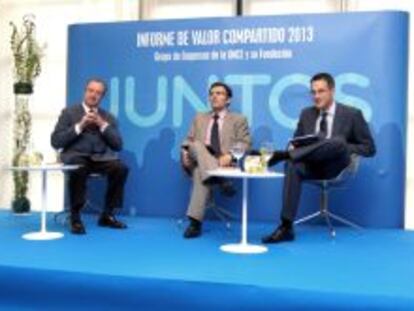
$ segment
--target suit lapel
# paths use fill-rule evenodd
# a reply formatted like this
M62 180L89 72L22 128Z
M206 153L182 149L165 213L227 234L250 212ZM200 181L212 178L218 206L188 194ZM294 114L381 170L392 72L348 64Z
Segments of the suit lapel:
M343 110L341 104L337 103L336 104L336 109L334 118L333 123L332 133L331 137L333 137L338 136L338 135L341 131L341 125L345 124L342 122L343 114Z
M223 122L223 126L220 132L220 144L222 151L227 151L229 148L231 143L232 131L234 120L233 116L229 111L225 116ZM204 113L200 119L199 129L201 134L200 140L204 142L208 134L207 132L208 130L208 126L211 119L211 113Z
M315 133L316 123L319 115L319 111L314 107L313 106L312 112L309 117L309 123L308 123L310 128L308 129L305 128L305 134L313 134Z
M75 113L76 113L75 119L80 120L84 116L85 112L84 108L83 108L82 104L78 104L76 107Z
M221 142L222 151L226 151L230 149L231 139L232 135L231 135L233 131L232 131L234 120L233 116L229 111L225 116L224 120L223 121L223 126L221 132L220 138Z
M200 125L200 133L202 137L200 137L200 140L204 143L205 139L206 141L208 126L210 119L210 113L206 113L202 115Z

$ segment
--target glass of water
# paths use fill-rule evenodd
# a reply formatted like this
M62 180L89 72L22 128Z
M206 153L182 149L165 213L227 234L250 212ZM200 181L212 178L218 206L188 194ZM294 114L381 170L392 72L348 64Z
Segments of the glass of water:
M244 143L242 142L235 142L231 147L230 152L236 160L237 161L236 164L238 168L240 167L239 164L240 159L243 157L246 148Z
M268 166L268 162L271 158L273 154L274 146L272 142L264 141L266 142L261 143L260 150L260 154L264 165L266 165L266 170Z

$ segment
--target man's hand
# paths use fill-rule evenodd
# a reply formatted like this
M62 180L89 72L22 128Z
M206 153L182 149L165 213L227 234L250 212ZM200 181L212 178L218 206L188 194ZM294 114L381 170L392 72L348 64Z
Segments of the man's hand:
M226 167L231 166L232 162L232 156L229 154L225 154L221 156L220 156L218 160L219 160L219 166L222 167Z
M81 131L85 129L87 126L95 123L96 115L96 114L92 112L88 112L83 116L81 120L78 124Z
M96 113L95 114L95 124L101 129L102 129L108 125L108 122L103 118L102 117L100 114Z
M181 152L181 160L183 167L187 169L191 169L192 164L192 160L190 158L188 150L184 149L182 149Z
M87 126L91 125L95 125L99 128L101 129L105 127L108 123L101 115L96 112L87 112L82 118L80 122L77 124L79 124L79 128L82 132Z

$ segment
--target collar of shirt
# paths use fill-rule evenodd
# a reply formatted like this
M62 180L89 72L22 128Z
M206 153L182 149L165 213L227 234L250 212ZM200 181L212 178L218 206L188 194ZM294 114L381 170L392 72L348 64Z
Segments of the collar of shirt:
M324 111L322 109L319 113L319 115L316 122L315 131L316 134L319 133L320 119L321 121L322 117L323 112L325 112L327 113L326 117L327 123L327 138L331 138L332 134L333 124L334 117L336 110L336 102L334 101L330 107L326 110Z
M221 111L217 113L219 117L219 120L223 120L226 115L228 111L227 109L225 109L221 110ZM215 114L216 114L213 110L211 113L211 114L212 119Z
M82 105L84 109L85 113L92 112L90 111L97 112L97 108L93 108L89 107L84 103L86 102L82 102Z
M336 103L334 100L333 102L327 110L321 110L319 114L320 118L321 117L323 112L326 112L327 113L327 117L329 117L333 118L335 114L336 108Z
M214 118L213 117L215 113L213 110L210 114L211 117L207 127L206 134L204 142L206 145L210 145L211 139L211 130L214 122ZM222 129L224 120L225 117L228 112L228 109L224 109L219 112L218 113L219 119L218 117L219 132L220 134Z

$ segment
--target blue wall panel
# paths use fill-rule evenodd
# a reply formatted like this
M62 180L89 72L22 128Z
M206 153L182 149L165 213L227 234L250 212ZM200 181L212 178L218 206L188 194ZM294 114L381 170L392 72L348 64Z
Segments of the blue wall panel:
M406 150L407 52L408 14L401 12L371 12L367 13L314 14L282 16L220 18L131 22L73 25L69 28L68 105L79 102L82 98L85 80L92 76L99 76L109 82L109 92L102 105L117 116L125 142L125 149L121 155L131 168L125 204L126 210L133 208L139 215L170 216L183 215L188 202L191 184L179 167L179 144L184 137L196 112L208 109L207 92L209 83L221 79L232 85L235 95L230 109L244 113L249 120L256 148L263 140L271 140L280 148L284 147L294 131L300 109L312 103L309 94L309 79L315 72L326 71L334 75L337 83L336 100L360 108L369 122L378 146L376 158L364 160L355 181L345 189L332 196L332 203L337 211L366 226L383 227L401 227L403 222ZM277 220L281 205L281 180L253 181L250 188L250 215L254 220ZM300 213L307 213L319 204L315 189L305 188ZM233 199L219 198L219 202L238 212L240 206L240 195ZM203 59L190 61L186 58L195 56ZM205 41L199 41L201 34Z

